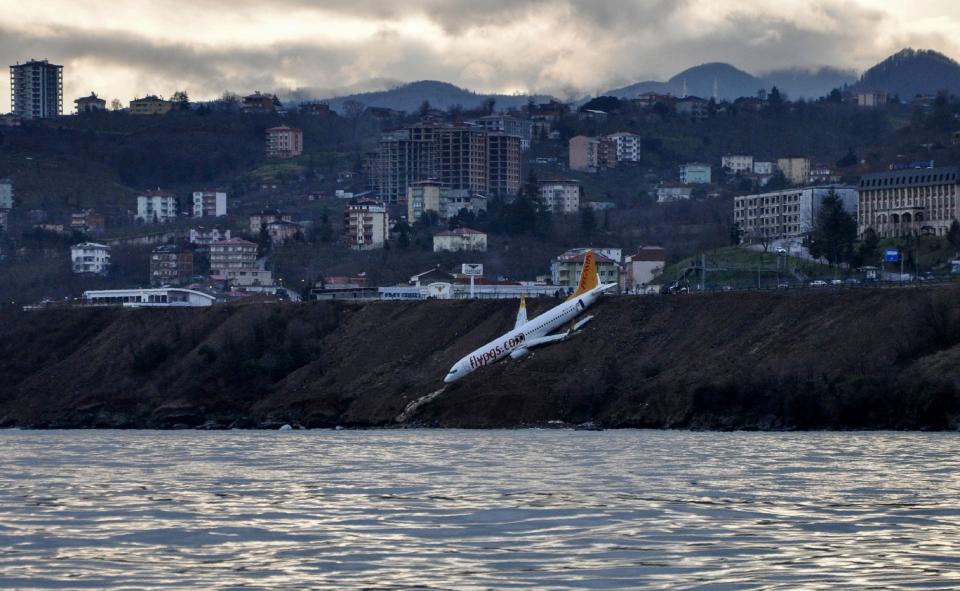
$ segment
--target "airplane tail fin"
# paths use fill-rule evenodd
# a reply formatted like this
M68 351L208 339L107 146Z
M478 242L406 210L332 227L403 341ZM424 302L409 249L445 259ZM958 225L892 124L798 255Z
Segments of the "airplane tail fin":
M525 302L525 296L521 293L520 304L518 311L514 328L518 328L527 322L527 312Z
M592 250L588 250L585 255L577 290L568 299L575 298L599 286L599 277L596 265L595 256Z

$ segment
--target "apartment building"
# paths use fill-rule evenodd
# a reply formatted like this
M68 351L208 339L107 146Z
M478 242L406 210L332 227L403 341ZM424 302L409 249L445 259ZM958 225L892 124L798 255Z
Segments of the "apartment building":
M456 228L458 229L443 231L439 232L433 236L433 252L447 252L466 251L485 252L487 249L487 234L479 231L468 228Z
M881 238L929 234L941 236L946 235L953 220L960 220L960 167L937 167L921 169L904 169L863 175L859 185L859 206L857 211L858 231L861 236L871 227Z
M293 158L302 154L303 150L303 135L302 130L288 126L283 125L281 126L273 127L266 130L266 154L268 158L277 159L286 159Z
M227 195L225 191L215 190L208 190L194 191L192 195L193 217L219 217L227 215Z
M476 127L422 123L382 135L378 151L370 157L369 163L371 187L385 203L398 203L405 197L407 188L412 184L428 180L435 180L452 190L462 190L485 195L515 195L520 189L520 139L513 135L487 132Z
M344 216L345 239L349 247L356 250L369 250L381 248L388 239L389 225L389 215L385 206L381 203L368 201L348 205L345 209Z
M97 234L102 233L105 229L105 219L103 215L91 209L87 209L80 212L75 212L71 214L71 218L70 225L71 229L90 234Z
M239 287L262 286L269 286L273 284L271 273L257 265L257 244L238 238L232 238L224 241L215 242L210 245L210 273L213 278L226 281L232 286Z
M279 221L288 222L292 222L292 215L288 214L284 214L276 210L264 210L258 214L254 214L249 217L249 228L251 234L257 234L267 225Z
M111 258L109 246L97 243L90 242L86 242L71 246L71 261L73 273L80 274L106 274L109 269Z
M176 197L171 193L158 189L156 190L148 190L144 194L137 197L137 212L135 219L145 223L165 223L175 220L178 214L178 205Z
M425 212L430 211L437 213L440 220L445 221L455 216L463 209L475 214L486 211L487 201L485 196L474 194L462 189L454 190L444 186L437 181L430 180L411 184L407 190L406 202L407 208L407 221L412 224L420 220Z
M583 136L575 136L569 140L568 148L569 166L571 170L583 172L595 172L615 168L617 163L617 152L616 143L611 139Z
M551 266L551 277L554 285L572 289L577 288L587 249L580 248L567 251L552 261ZM620 277L619 257L615 258L603 253L602 250L593 249L596 267L601 283L606 284L619 284Z
M490 133L510 135L519 137L521 141L520 148L525 151L530 148L532 137L532 122L527 119L522 119L508 115L502 114L494 114L477 119L471 122L471 123Z
M771 162L754 161L753 166L752 173L759 175L773 175L775 167L775 163Z
M194 274L194 262L193 251L178 245L168 245L157 246L152 252L150 259L150 278L152 286L179 285L190 282Z
M565 214L578 213L581 202L581 186L578 180L545 180L538 183L538 190L540 198L545 208L550 212Z
M754 165L754 157L751 155L729 155L721 157L721 164L722 168L726 169L735 174L739 173L752 172Z
M660 204L677 202L684 200L689 200L692 196L693 188L686 185L675 183L664 183L657 188L657 202Z
M856 188L842 185L825 185L814 187L795 188L753 195L738 196L734 198L734 222L738 224L748 241L763 239L779 240L799 238L811 232L824 198L833 193L839 197L845 210L856 218L857 212L858 192Z
M639 162L641 158L641 137L637 134L626 132L617 132L604 137L614 143L617 163L626 162Z
M136 98L130 101L128 112L131 115L145 116L164 115L173 109L173 103L156 96L157 95L151 95L141 98Z
M781 158L777 160L777 167L789 182L796 185L805 185L808 181L811 165L810 160L806 158L788 157L790 158Z
M32 60L25 63L10 66L11 113L23 119L34 119L55 118L62 115L63 103L63 66L52 64L45 60Z

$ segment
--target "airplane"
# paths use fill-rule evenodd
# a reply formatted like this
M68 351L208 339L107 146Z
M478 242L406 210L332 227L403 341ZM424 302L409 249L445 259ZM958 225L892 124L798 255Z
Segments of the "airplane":
M458 361L445 376L444 383L448 384L463 378L481 367L490 365L508 356L512 359L518 360L528 356L530 348L564 340L575 333L593 318L592 314L576 322L574 321L603 294L618 284L601 284L596 266L595 256L592 251L587 251L579 280L578 288L567 300L534 318L528 321L524 297L521 300L514 328L510 331L472 352ZM565 332L553 335L549 334L568 323L572 324Z

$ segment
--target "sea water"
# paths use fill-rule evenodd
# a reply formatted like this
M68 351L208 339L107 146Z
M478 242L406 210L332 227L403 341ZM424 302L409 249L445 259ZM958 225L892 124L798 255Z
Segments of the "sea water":
M536 430L496 431L389 430L385 431L189 432L105 431L0 431L0 588L29 589L615 589L960 589L960 435L953 433L748 433Z

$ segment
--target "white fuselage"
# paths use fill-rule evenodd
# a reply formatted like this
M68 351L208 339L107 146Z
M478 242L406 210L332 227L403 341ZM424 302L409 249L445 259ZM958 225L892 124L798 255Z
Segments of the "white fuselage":
M614 286L602 285L594 289L556 306L477 349L461 359L453 366L444 379L444 383L450 383L462 378L483 366L492 364L515 352L525 350L533 341L544 337L574 320L596 301L604 291Z

